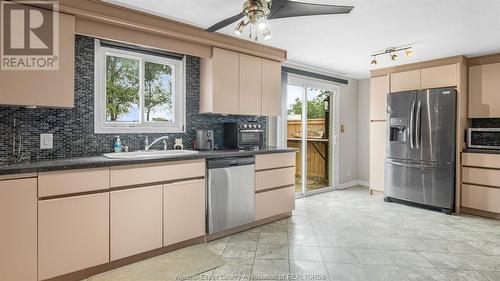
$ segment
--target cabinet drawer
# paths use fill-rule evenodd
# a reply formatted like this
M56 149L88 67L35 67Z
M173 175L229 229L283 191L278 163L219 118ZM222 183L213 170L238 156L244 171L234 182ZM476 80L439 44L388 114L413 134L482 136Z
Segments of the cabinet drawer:
M500 155L490 154L467 153L466 153L462 153L462 165L465 166L481 167L490 168L496 168L500 169Z
M477 168L463 167L463 182L466 183L483 185L492 186L496 186L500 187L500 170L486 169Z
M429 68L425 68L421 70L421 88L425 89L456 86L458 73L457 72L457 67L456 63L451 65L448 65Z
M163 245L163 218L162 185L135 188L110 192L110 260L112 261L162 247Z
M256 194L256 220L258 220L270 217L292 211L295 207L295 186L284 188Z
M295 152L291 153L284 153L272 154L256 155L256 170L260 170L276 168L288 167L295 166Z
M390 79L390 91L391 93L403 91L416 90L420 90L420 82L421 76L420 70L411 70L413 71L408 71L391 74Z
M295 179L295 167L286 168L256 172L256 183L255 190L263 190L276 187L281 187L289 185L294 185Z
M109 262L109 193L105 193L39 201L38 206L38 278L42 280L91 267Z
M38 197L44 197L61 195L100 190L109 189L109 168L101 168L97 169L88 169L64 171L49 172L39 173L38 178Z
M161 182L175 180L197 177L205 177L205 160L195 160L193 161L186 161L172 162L157 164L149 164L129 166L119 167L111 167L110 174L110 183L111 187L115 187L136 185Z
M462 206L464 207L496 213L500 213L500 189L478 186L463 184L462 187Z
M164 246L167 246L201 236L205 234L205 180L195 180L168 184L163 186L164 214Z

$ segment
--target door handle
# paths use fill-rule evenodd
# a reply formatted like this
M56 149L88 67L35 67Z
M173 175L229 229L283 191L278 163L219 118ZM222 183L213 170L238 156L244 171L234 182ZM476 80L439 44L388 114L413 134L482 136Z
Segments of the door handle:
M412 150L414 147L414 138L413 134L414 128L414 119L415 103L415 99L412 103L410 117L410 121L409 136L410 146Z
M421 144L421 100L418 101L418 102L415 121L416 126L415 131L415 144L417 149L419 149Z
M432 169L441 167L442 166L434 165L416 164L412 164L395 162L390 160L387 160L387 163L392 165L404 167L415 168Z

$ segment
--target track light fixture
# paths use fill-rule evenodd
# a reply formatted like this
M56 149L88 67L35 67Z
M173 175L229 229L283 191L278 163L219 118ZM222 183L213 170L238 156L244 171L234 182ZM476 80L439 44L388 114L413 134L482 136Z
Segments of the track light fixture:
M374 58L373 59L370 64L374 66L377 65L378 61L376 60L377 56L387 54L385 55L389 55L392 61L397 61L399 58L398 52L404 52L407 57L411 57L415 54L414 53L411 46L407 47L397 47L399 48L394 47L388 48L383 51L373 54L370 56Z

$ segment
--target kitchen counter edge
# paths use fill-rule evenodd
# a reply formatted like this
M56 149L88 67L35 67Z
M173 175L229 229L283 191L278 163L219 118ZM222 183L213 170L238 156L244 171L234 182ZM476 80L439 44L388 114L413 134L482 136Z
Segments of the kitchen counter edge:
M26 163L0 165L0 175L24 174L42 172L78 169L97 168L117 166L143 164L190 160L203 159L208 159L243 156L250 156L264 154L289 153L299 151L295 148L275 148L269 147L260 150L252 151L225 150L205 151L200 151L198 154L172 157L159 158L127 159L110 159L103 156L80 157L72 158L65 158L49 160L44 160Z

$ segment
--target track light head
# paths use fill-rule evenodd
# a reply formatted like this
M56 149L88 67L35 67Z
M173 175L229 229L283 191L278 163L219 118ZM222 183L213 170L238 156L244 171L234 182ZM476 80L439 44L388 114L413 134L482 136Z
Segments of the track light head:
M392 60L395 61L399 59L397 58L399 58L397 54L392 54L391 57Z
M377 63L376 57L371 61L371 65L375 66L376 64L377 66L378 61Z
M407 49L405 52L406 56L408 57L412 57L414 54L412 50L411 49Z

